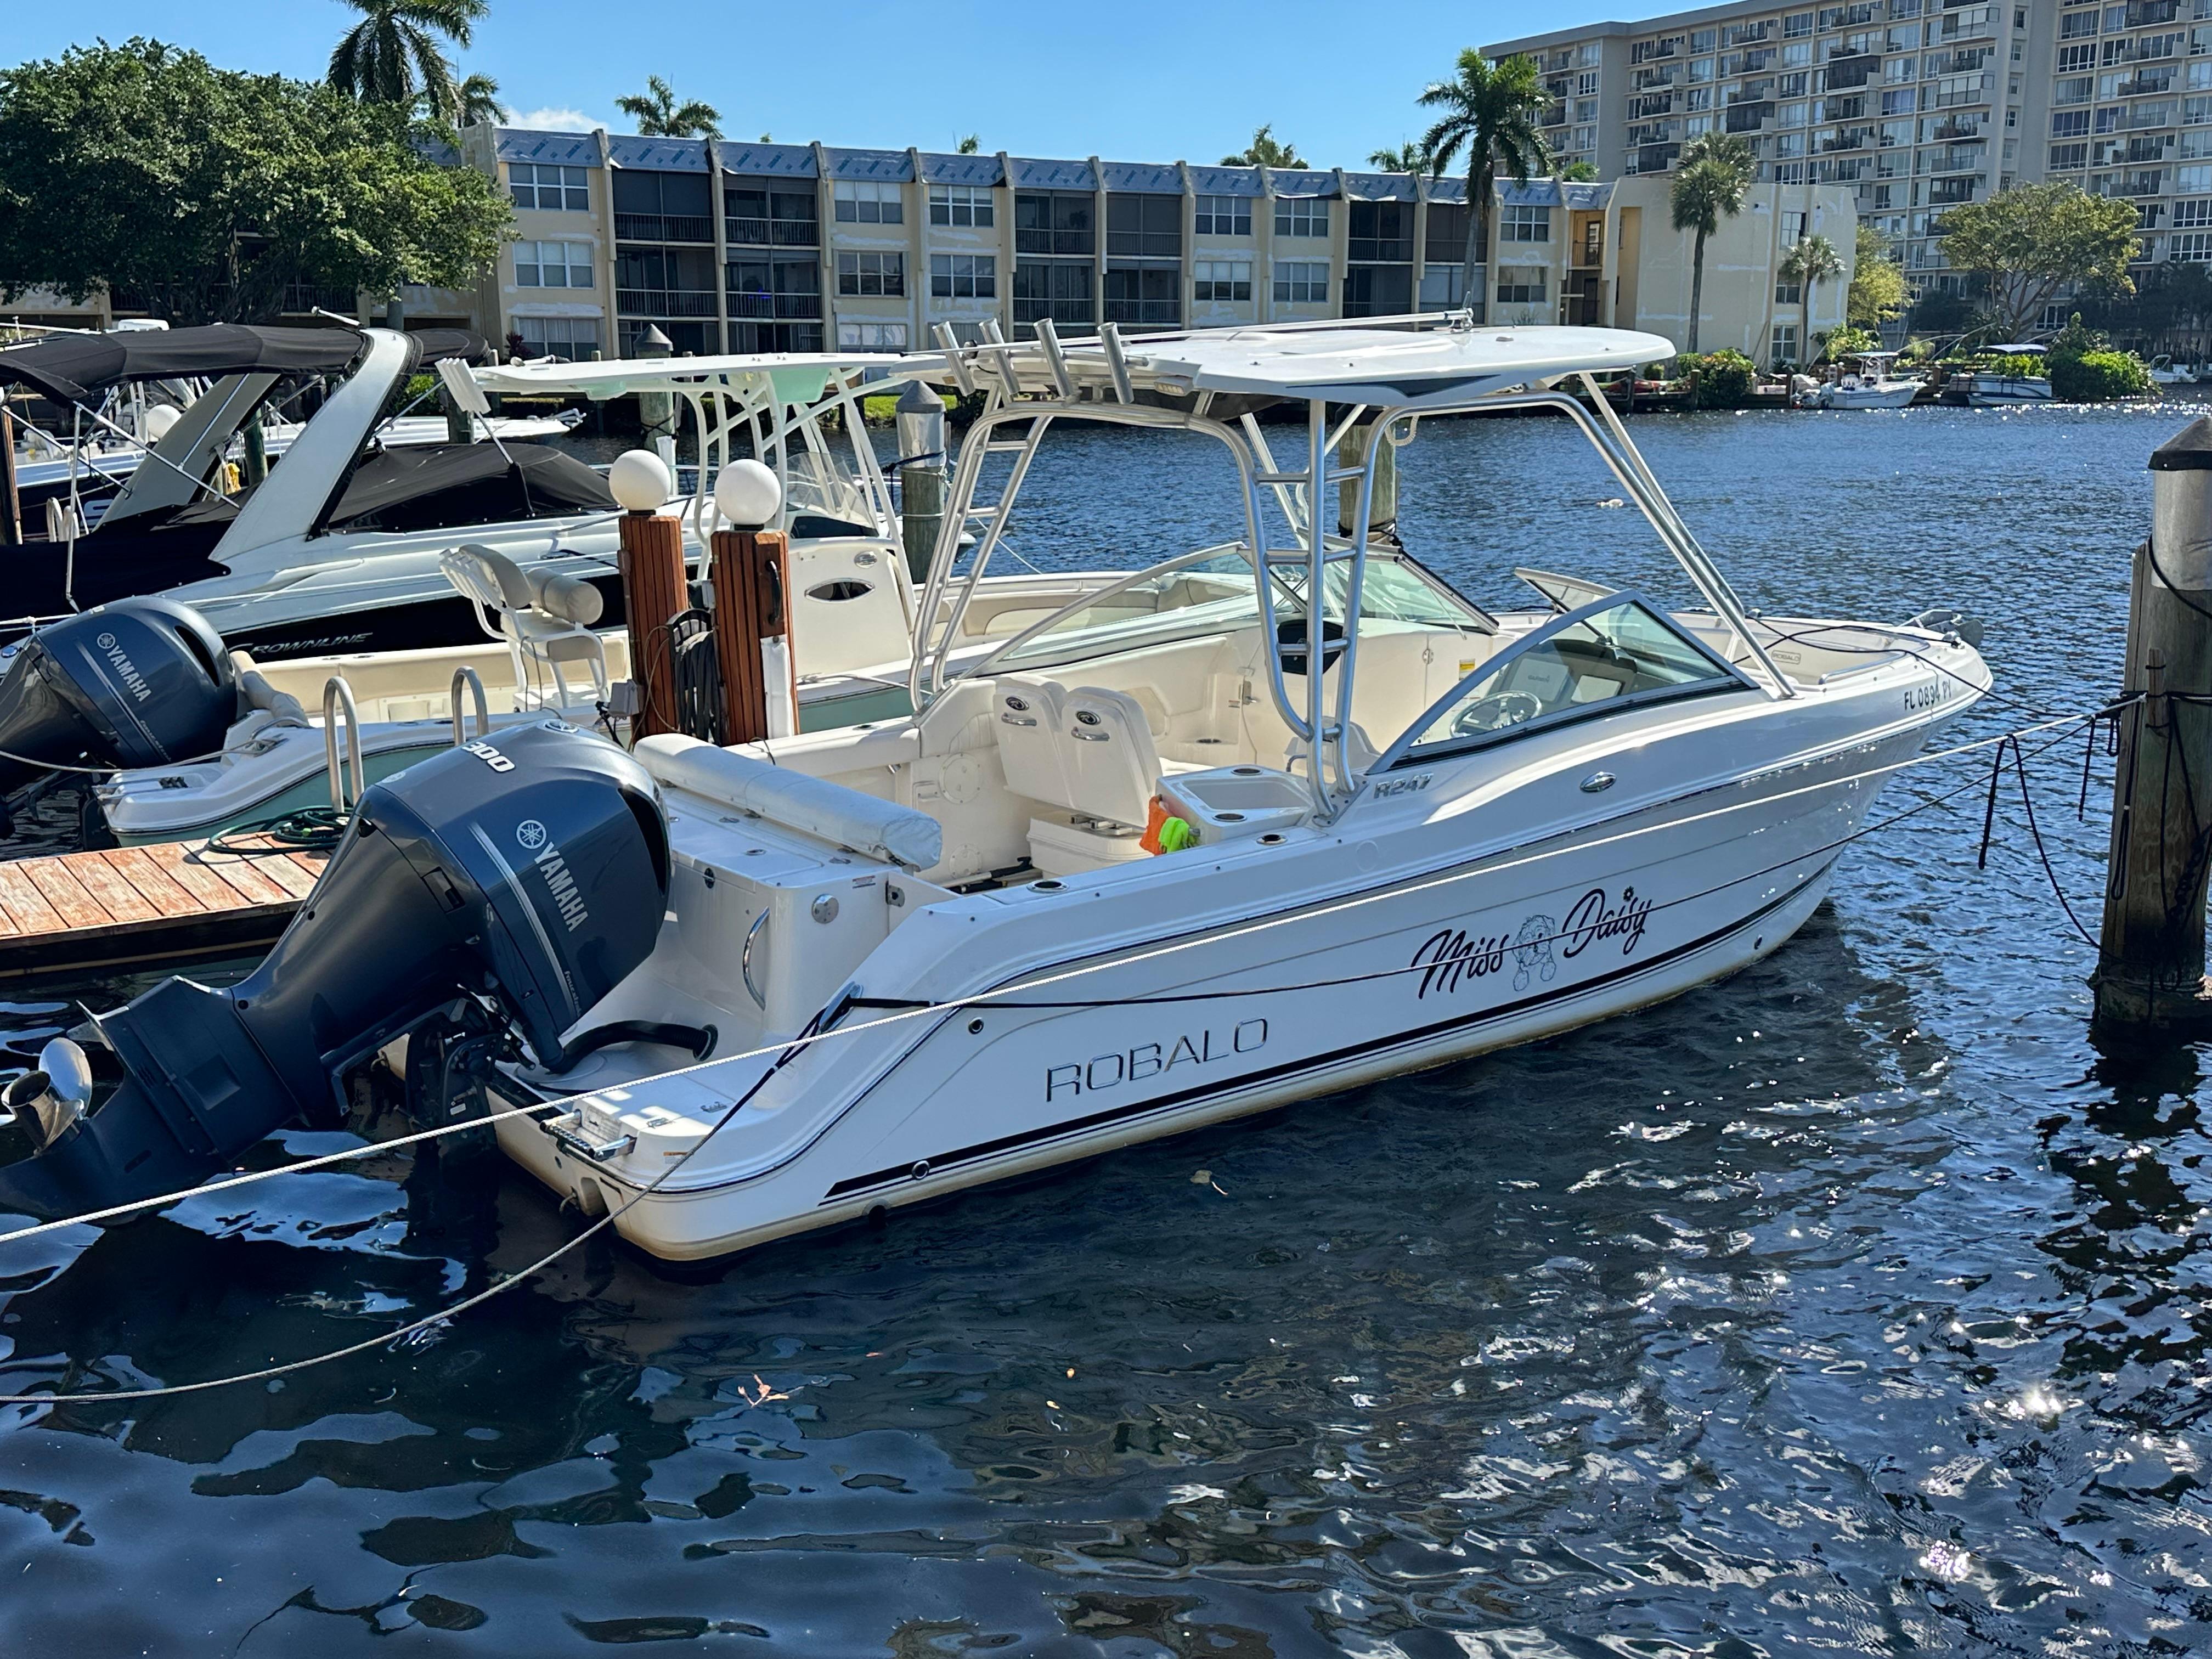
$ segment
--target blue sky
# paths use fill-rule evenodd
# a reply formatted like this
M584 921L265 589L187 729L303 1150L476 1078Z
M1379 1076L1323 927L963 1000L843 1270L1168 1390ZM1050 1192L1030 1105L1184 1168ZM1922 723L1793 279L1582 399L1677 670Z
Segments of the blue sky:
M1210 162L1242 146L1263 120L1316 165L1361 166L1370 150L1419 131L1413 99L1425 82L1447 74L1461 46L1654 9L1505 3L1504 0L1274 0L1265 5L1238 0L1137 0L1058 6L995 0L817 0L770 7L652 1L495 0L461 67L491 73L518 113L550 112L549 125L624 127L613 102L656 73L719 107L728 136L871 146L951 149L958 135L976 132L987 151ZM226 0L212 6L105 0L81 23L71 7L18 3L0 40L0 61L51 56L76 42L148 34L197 49L221 65L319 77L335 40L357 15L332 0Z

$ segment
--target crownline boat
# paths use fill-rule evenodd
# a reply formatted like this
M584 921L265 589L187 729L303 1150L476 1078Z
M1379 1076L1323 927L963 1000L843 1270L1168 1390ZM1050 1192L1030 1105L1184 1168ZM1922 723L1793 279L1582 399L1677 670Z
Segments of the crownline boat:
M1862 370L1846 372L1835 381L1823 383L1812 397L1813 407L1826 410L1891 410L1909 407L1925 386L1917 377L1891 377L1888 368L1899 354L1884 351L1855 354L1855 361L1865 366Z
M2025 376L1977 371L1969 378L1968 401L1974 407L1997 407L2050 403L2054 399L2051 383L2046 375ZM2047 349L2044 345L2030 343L2014 343L1985 349L2002 356L2045 356Z
M204 1177L291 1115L333 1121L339 1078L380 1050L402 1067L426 1121L471 1110L455 1077L484 1084L500 1146L540 1180L656 1256L696 1259L1604 1018L1724 976L1778 948L1814 908L1883 779L1989 687L1985 665L1958 635L1918 626L1751 617L1658 486L1594 379L1663 356L1663 340L1624 331L1474 327L1462 317L1431 331L1369 324L1192 334L960 349L915 367L987 394L962 453L920 614L978 592L1030 460L1063 418L1219 445L1236 467L1239 542L1170 557L1073 602L964 664L917 626L909 716L738 750L657 736L626 755L552 720L447 751L368 791L313 896L261 969L227 992L173 979L101 1020L94 1064L63 1038L6 1097L32 1153L0 1170L0 1206L56 1216L163 1193ZM1551 410L1580 430L1705 600L1686 612L1583 579L1530 573L1551 608L1505 617L1387 579L1365 534L1375 454L1442 413ZM1187 851L1147 856L1133 833L1156 799L1196 831ZM1305 414L1295 459L1278 459L1254 414L1287 403ZM1355 534L1329 537L1315 509L1349 487ZM988 456L1019 444L999 500L977 502ZM1364 415L1381 440L1340 453L1338 440Z
M621 619L616 504L602 477L574 457L541 445L495 442L386 449L379 437L386 410L415 371L431 367L456 398L483 402L482 392L574 391L598 399L649 388L671 392L692 414L711 462L742 435L787 481L783 528L797 540L874 541L896 552L892 505L857 407L864 380L896 359L884 355L778 354L580 365L550 363L465 371L482 342L454 331L219 327L156 336L52 340L0 353L0 377L89 408L119 384L199 368L219 381L160 441L94 528L59 544L36 545L23 601L46 617L129 594L161 592L190 605L257 659L465 645L479 636L468 605L447 584L439 560L461 538L489 546L521 568L584 579L599 588L609 623ZM264 483L234 498L208 488L234 432L286 374L345 374ZM686 506L695 562L708 502L702 485ZM848 463L833 459L825 416L842 416Z

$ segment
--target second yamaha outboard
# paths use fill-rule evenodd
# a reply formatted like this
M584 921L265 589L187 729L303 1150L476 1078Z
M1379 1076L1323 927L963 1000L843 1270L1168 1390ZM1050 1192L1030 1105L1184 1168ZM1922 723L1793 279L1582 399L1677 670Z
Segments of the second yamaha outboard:
M181 604L158 599L129 599L83 612L45 628L17 646L0 681L0 794L10 792L57 768L85 765L124 769L163 765L220 750L238 706L235 665L218 635L198 612Z
M0 1207L51 1218L81 1213L194 1185L288 1121L328 1124L340 1117L342 1074L458 997L494 999L541 1066L564 1064L563 1035L653 951L667 905L669 857L665 821L645 769L616 746L555 720L447 750L369 788L317 884L262 968L228 991L172 978L99 1024L129 1075L114 1094L31 1156L0 1170Z

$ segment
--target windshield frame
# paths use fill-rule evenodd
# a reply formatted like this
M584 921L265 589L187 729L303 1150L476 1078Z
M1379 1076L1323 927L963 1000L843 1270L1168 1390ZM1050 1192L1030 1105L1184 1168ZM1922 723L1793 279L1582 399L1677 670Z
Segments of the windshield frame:
M1368 769L1370 778L1397 769L1461 758L1472 753L1613 712L1725 690L1752 690L1765 696L1765 688L1682 627L1666 610L1638 588L1621 588L1557 615L1477 665L1420 714ZM1417 739L1475 684L1496 675L1534 648L1590 617L1633 603L1716 670L1712 679L1646 689L1565 708L1498 730L1422 744Z

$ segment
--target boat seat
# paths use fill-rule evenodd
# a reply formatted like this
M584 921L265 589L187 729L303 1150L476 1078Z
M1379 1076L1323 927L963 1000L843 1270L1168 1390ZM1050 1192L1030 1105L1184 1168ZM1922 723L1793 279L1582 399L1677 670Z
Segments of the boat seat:
M599 620L605 603L596 586L579 578L522 568L492 547L469 544L442 554L440 567L450 582L471 603L487 636L507 644L514 677L516 709L535 707L568 708L574 702L561 665L579 662L586 667L599 702L610 697L610 684L603 643L589 625ZM550 677L554 690L550 700L541 690L540 668Z
M1059 733L1066 722L1063 690L1055 683L1036 676L1000 675L994 681L993 696L994 732L1008 789L1014 794L1058 806L1072 806L1073 783L1066 748Z
M1054 803L1114 823L1142 827L1148 818L1150 804L1163 773L1204 769L1195 763L1164 760L1158 753L1144 706L1128 692L1081 686L1066 693L1063 731L1073 787L1072 799Z
M943 857L943 830L938 821L920 811L681 734L658 734L639 740L633 753L649 775L664 786L682 789L866 857L913 871L935 866Z

